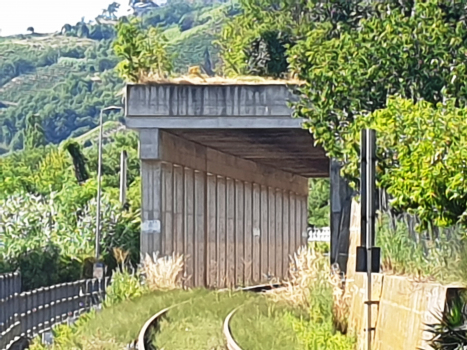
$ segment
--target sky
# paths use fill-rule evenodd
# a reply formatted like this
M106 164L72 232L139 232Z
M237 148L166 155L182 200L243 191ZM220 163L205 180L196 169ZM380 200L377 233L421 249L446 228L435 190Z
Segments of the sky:
M0 36L6 36L16 34L27 34L27 27L33 27L37 33L47 33L60 31L64 24L69 24L74 25L84 17L86 22L101 14L103 9L107 7L113 0L0 0ZM128 0L115 0L115 1L121 5L117 15L125 15L129 14Z

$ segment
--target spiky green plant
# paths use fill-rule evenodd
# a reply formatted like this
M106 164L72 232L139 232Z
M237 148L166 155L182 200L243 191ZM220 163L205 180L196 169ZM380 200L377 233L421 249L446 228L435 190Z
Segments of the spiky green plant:
M446 304L444 312L434 315L437 321L435 324L427 324L427 331L433 335L432 339L430 340L429 345L435 350L462 350L467 348L467 310L464 301L460 298L457 298Z

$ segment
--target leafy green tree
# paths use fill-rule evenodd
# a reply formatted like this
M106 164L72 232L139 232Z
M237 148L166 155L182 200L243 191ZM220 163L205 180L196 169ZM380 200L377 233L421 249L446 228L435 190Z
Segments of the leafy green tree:
M60 34L65 35L71 32L72 30L72 26L70 24L66 24L62 27L61 32L62 33Z
M380 12L365 20L360 20L358 30L348 25L335 28L331 22L323 22L312 31L289 52L290 62L293 69L307 84L299 90L303 97L295 106L296 116L305 117L308 121L308 126L318 143L322 145L331 156L344 160L345 154L343 138L356 117L386 107L387 98L392 95L399 95L413 101L424 100L434 103L441 102L444 94L456 97L459 105L464 105L466 101L466 82L458 77L464 76L467 67L465 38L467 31L462 15L465 8L440 0L428 0L429 1L406 2L407 7L395 7L390 11ZM467 5L465 0L460 2ZM455 15L458 19L450 17Z
M116 2L112 2L111 5L110 3L107 9L107 12L110 18L115 19L116 19L116 14L120 6L120 4Z
M128 23L119 22L117 29L118 33L114 44L115 54L123 60L117 66L117 70L122 78L135 82L140 81L142 77L155 74L159 77L165 77L172 72L172 61L166 51L167 40L158 28L150 28L147 30L142 30L139 19L133 19Z
M66 149L72 158L73 162L75 175L77 182L81 184L86 181L90 177L86 168L86 159L83 154L80 145L74 140L67 140L63 147L65 149Z
M83 23L81 23L76 27L78 28L77 33L78 36L84 38L88 38L90 34L90 33L89 29L87 25Z
M26 117L25 142L25 149L31 149L39 147L45 145L45 140L44 131L41 124L41 118L37 115L31 113Z
M330 186L329 179L310 179L309 182L308 209L308 224L315 227L329 227L330 223Z
M366 116L359 116L344 139L347 149L347 161L343 170L349 178L357 178L359 174L358 166L359 160L359 133L362 128L372 128L377 129L378 182L392 198L392 207L398 210L415 214L420 218L423 229L432 225L439 226L450 226L458 223L467 224L467 187L464 180L467 175L466 165L467 147L467 128L466 124L467 112L465 108L456 108L457 100L449 99L437 105L422 100L414 104L411 100L398 97L388 99L387 108L376 111Z

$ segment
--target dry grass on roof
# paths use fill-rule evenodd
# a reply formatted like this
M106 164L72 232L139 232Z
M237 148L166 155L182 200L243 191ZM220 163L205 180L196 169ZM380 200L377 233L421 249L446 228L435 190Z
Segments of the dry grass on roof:
M151 85L301 85L305 83L297 79L275 79L256 76L244 76L232 77L232 78L216 76L212 77L202 74L197 75L195 74L191 74L183 76L171 78L162 78L155 76L145 76L140 78L140 83Z

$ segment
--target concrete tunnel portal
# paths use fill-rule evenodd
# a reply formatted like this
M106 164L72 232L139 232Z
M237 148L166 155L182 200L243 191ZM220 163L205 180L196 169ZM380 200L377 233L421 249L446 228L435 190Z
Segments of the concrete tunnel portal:
M327 158L323 149L314 146L312 135L302 128L302 120L292 118L287 102L296 98L286 84L220 84L202 85L166 83L162 84L128 85L126 93L126 126L139 132L142 185L142 209L141 250L143 254L157 253L161 256L183 254L185 258L185 274L188 286L222 287L263 283L274 277L281 279L287 276L290 255L307 242L307 214L308 178L331 177L331 262L337 262L345 272L348 244L348 219L350 212L349 189L339 176L339 166Z

